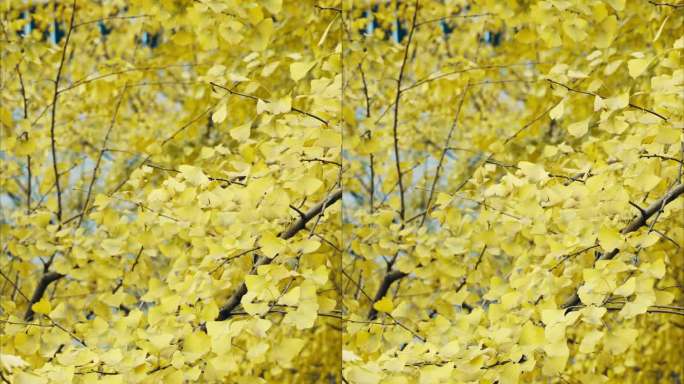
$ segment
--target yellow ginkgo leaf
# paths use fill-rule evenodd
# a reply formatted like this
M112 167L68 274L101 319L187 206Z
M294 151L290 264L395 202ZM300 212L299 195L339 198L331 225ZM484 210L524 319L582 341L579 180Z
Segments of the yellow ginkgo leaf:
M304 78L309 71L314 67L316 63L314 60L310 62L297 62L290 64L290 73L291 77L294 81L298 81Z
M627 62L628 66L629 74L632 78L636 78L643 74L651 62L651 58L641 58L639 59L632 59Z
M579 349L581 353L590 353L594 352L596 345L604 335L604 333L600 331L594 330L587 333L582 340Z
M323 184L320 180L314 177L310 176L306 176L299 180L298 186L301 188L305 195L310 195L316 192Z
M429 365L420 369L419 384L435 384L446 383L450 379L454 364L453 362L450 362L441 366Z
M283 250L285 246L284 241L276 236L271 231L267 231L262 234L260 239L261 251L264 255L270 258L274 257Z
M181 165L179 168L180 173L184 179L191 183L191 184L199 186L203 186L209 183L209 179L203 172L201 168L189 165Z
M278 345L273 348L270 353L273 358L281 367L286 368L291 368L293 359L297 356L305 345L305 341L301 339L297 338L285 338L278 343Z
M548 178L548 174L542 165L532 163L524 161L520 161L518 165L523 174L532 182L538 182L544 180Z
M569 17L564 20L562 24L563 30L570 38L576 42L583 41L587 36L587 32L586 32L588 25L587 21L582 18L578 16L573 17Z
M225 120L227 116L227 106L226 104L222 104L212 115L212 121L217 124L219 124Z
M0 365L6 370L11 372L15 368L20 368L24 367L28 365L28 363L18 356L7 354L0 354Z
M27 372L19 372L12 378L14 379L13 383L18 384L47 384L49 379Z
M624 241L622 236L616 228L610 226L604 225L599 229L598 239L599 243L605 252L610 252L614 249L618 249L623 245Z
M50 302L44 297L41 300L33 304L31 307L34 312L41 314L45 314L45 315L49 314L52 309Z
M604 343L606 350L610 353L614 355L618 355L623 353L632 345L637 338L639 333L636 329L628 328L617 328L613 333L609 333L606 337Z
M614 10L619 12L624 10L626 2L626 0L605 0L605 2L609 4Z
M553 120L557 120L561 118L564 114L565 102L566 99L562 99L556 106L549 111L549 115Z
M655 188L660 182L662 178L656 175L652 174L646 174L639 178L639 185L640 189L644 192L648 192Z
M571 135L576 137L580 137L584 135L588 132L588 129L590 118L587 118L587 119L577 122L571 124L567 126L568 131Z
M517 32L514 38L524 44L531 44L537 40L537 38L535 32L528 28L524 28Z
M282 5L282 0L267 0L260 2L269 12L273 14L277 14L281 11Z
M296 305L299 301L300 297L300 287L295 287L291 289L284 295L278 300L278 304L292 306Z
M630 96L628 92L626 92L619 95L609 98L602 100L602 104L610 110L616 110L626 108L629 104L629 98Z
M590 324L598 325L602 324L601 320L603 316L607 311L606 307L602 307L591 305L580 310L582 317L582 321L586 322Z
M236 140L240 141L244 141L248 139L250 137L251 129L251 122L246 124L245 124L232 128L229 132L231 137Z
M283 321L284 324L290 324L295 326L298 330L302 330L310 328L313 326L318 315L318 305L315 301L307 300L302 302L296 310L287 313Z
M385 296L380 300L373 304L373 308L378 311L388 313L392 311L394 307L393 304L392 300L389 296Z
M333 24L334 23L337 21L337 15L328 25L322 35L317 44L318 47L322 46L326 39Z
M630 277L625 283L616 289L613 293L614 295L623 296L627 297L633 294L636 286L636 280L634 277Z

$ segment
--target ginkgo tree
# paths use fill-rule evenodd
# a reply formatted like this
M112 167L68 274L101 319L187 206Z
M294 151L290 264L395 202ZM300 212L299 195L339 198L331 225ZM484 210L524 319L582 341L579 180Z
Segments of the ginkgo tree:
M13 383L333 382L339 379L340 324L339 293L341 166L340 154L341 16L324 2L146 1L104 2L75 0L50 2L4 2L2 6L2 153L2 235L0 334L1 380Z
M422 1L344 2L344 145L343 304L345 327L343 346L343 379L350 383L612 383L681 382L684 373L681 341L684 327L683 270L684 73L680 58L684 45L684 5L675 2L633 1Z
M680 382L684 376L679 340L683 333L684 137L683 5L675 1L573 0L519 1L361 1L201 0L104 2L69 0L49 2L4 2L2 9L0 237L0 381L11 383L420 383L579 383Z

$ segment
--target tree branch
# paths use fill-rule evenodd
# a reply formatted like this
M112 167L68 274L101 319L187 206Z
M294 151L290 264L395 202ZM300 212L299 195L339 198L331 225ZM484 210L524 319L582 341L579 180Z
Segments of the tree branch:
M547 81L552 84L558 85L564 88L569 91L586 95L598 97L602 99L606 99L599 94L592 92L585 91L573 88L565 84L546 78ZM668 121L668 118L656 112L640 106L629 102L628 106L642 111L653 115L665 121Z
M58 221L61 225L62 213L62 193L59 179L58 162L56 151L55 129L57 104L59 93L59 87L69 42L73 29L76 12L76 0L74 0L73 3L69 29L67 32L63 49L55 81L54 82L54 89L52 101L50 128L51 151L57 198L58 208L57 215Z
M90 184L89 184L85 200L83 206L82 211L77 223L76 228L79 228L86 215L92 192L93 187L97 179L97 173L100 167L101 161L103 156L106 151L106 148L110 134L113 128L123 99L127 89L125 85L119 97L116 105L108 128L106 133L93 170Z
M684 7L684 4L680 4L664 3L656 2L652 0L649 0L649 3L655 6L664 6L671 7L675 9L682 7Z
M415 31L419 6L419 0L416 0L412 23L408 36L408 38L400 68L399 77L397 83L394 106L393 131L393 136L394 154L400 197L400 216L403 223L405 216L405 192L402 178L403 176L400 163L399 147L398 143L399 139L398 132L398 120L400 101L402 91L401 87L404 76L404 73L413 36Z
M26 190L27 198L27 214L30 214L31 210L31 206L32 178L31 155L27 155L27 186ZM17 73L20 85L21 94L23 102L23 115L24 119L28 120L28 99L27 99L25 86L23 81L23 77L18 64L15 68ZM29 138L29 132L25 132L26 140L30 139Z
M59 178L58 161L56 153L55 125L56 121L56 110L59 93L59 86L66 57L68 46L73 29L76 12L76 0L74 0L72 6L72 12L69 24L69 29L67 32L54 85L52 104L50 127L50 135L52 162L55 181L54 185L57 192L58 209L57 216L58 225L62 225L62 193ZM41 300L49 284L65 276L55 272L49 272L48 270L55 255L54 253L45 265L43 275L38 283L30 301L24 317L26 321L32 320L34 313L31 306Z
M684 193L684 184L679 184L670 190L662 197L643 210L643 213L634 219L625 227L621 230L621 234L625 235L629 233L633 232L646 225L647 220L654 215L662 210L668 204ZM571 311L577 308L581 301L576 290L573 295L567 299L561 307ZM613 259L618 253L619 249L616 248L608 252L603 253L596 261Z
M423 215L420 224L421 227L426 219L429 213L436 186L439 180L440 174L444 160L448 151L453 133L458 124L458 120L461 112L462 107L469 89L470 84L469 81L466 85L462 95L453 121L450 129L447 135L445 143L438 163L433 181L430 190L426 205L425 215Z
M377 291L371 304L371 309L370 310L367 316L369 320L374 320L377 316L377 311L372 304L373 304L381 300L387 293L391 285L396 281L408 276L408 274L400 271L395 270L386 274L381 283Z
M324 210L342 197L342 189L336 189L322 201L316 204L301 216L284 231L279 234L279 237L284 240L294 237L300 230L304 229L307 223L315 217L324 212ZM232 311L239 305L242 298L247 292L246 282L242 282L220 311L216 321L222 321L232 317ZM251 271L255 271L258 266L270 264L274 259L262 256L257 259Z
M253 100L257 101L260 100L269 104L272 101L255 96L238 92L232 89L225 87L213 82L209 82L212 87L216 87L222 89L226 91L230 94L239 96ZM299 109L295 107L291 106L291 110L307 116L317 120L327 126L329 122L309 112Z
M24 321L30 322L33 318L34 312L32 308L32 305L40 301L49 285L54 282L64 277L62 274L54 272L46 272L42 277L33 293L26 312L24 316Z
M10 277L4 274L4 273L1 269L0 272L0 276L1 276L5 279L13 286L14 290L20 294L27 302L31 302L30 301L27 296L23 293L19 287L18 288L17 282L13 281L12 281ZM18 274L17 276L17 280L18 282Z

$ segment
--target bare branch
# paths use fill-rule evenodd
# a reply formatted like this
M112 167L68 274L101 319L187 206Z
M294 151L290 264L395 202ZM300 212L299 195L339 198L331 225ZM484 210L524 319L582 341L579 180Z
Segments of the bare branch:
M269 100L246 94L235 91L232 89L225 87L213 82L210 82L210 85L222 89L226 91L230 94L239 96L253 100L257 101L260 100L266 103L272 102ZM327 126L329 122L311 113L295 107L291 107L291 110L307 116L317 120Z
M4 278L13 286L14 290L20 294L27 302L31 302L30 301L26 295L20 290L16 282L11 280L11 278L5 275L5 274L1 269L0 271L0 275ZM17 278L18 280L18 276L17 274Z
M493 13L482 13L482 14L460 15L453 15L437 18L425 20L420 22L416 24L416 27L431 23L443 21L451 19L462 18L466 19L469 18L477 18L490 16L497 15Z
M393 133L394 154L400 197L400 217L403 222L405 218L405 191L402 178L403 176L400 163L398 127L399 109L402 90L401 86L404 77L405 69L412 40L415 32L419 7L419 0L416 0L412 23L408 35L407 44L406 44L397 82L397 84L394 104Z
M673 157L663 155L655 154L643 154L638 157L643 158L659 158L664 160L668 160L677 162L684 165L684 161L681 160Z
M675 9L684 7L684 4L680 4L664 3L656 2L652 0L649 0L649 3L656 6L664 6L671 7Z
M597 244L581 249L578 251L570 253L562 257L560 261L555 265L548 270L552 271L561 265L566 261L573 257L577 256L589 250L599 247L599 246L600 245Z
M114 111L109 126L107 130L93 170L91 179L83 206L81 214L76 225L76 228L80 227L86 215L92 192L92 190L97 178L97 173L100 167L101 161L106 149L110 134L115 124L116 118L127 89L125 85L114 108Z
M436 186L439 180L440 174L444 160L448 151L453 133L458 124L458 120L461 112L462 107L469 89L469 81L463 91L450 129L447 135L443 149L437 166L426 204L426 214L423 215L419 226L423 225L429 213Z
M594 92L583 91L583 90L576 89L565 84L546 78L547 81L552 84L558 85L564 88L569 91L581 94L598 97L602 99L606 98ZM668 118L656 112L651 110L629 102L628 106L656 116L664 121L668 121Z
M82 22L78 23L73 26L73 28L76 28L87 25L97 23L108 20L129 20L148 17L151 15L142 14L142 15L120 16L115 15L101 18Z
M32 176L31 155L27 155L27 185L26 189L27 201L27 214L30 214L31 210ZM15 68L17 73L20 85L21 94L23 102L23 115L24 119L28 119L28 101L22 74L19 68L19 64ZM29 138L29 133L25 131L26 139L27 141Z
M57 104L59 93L59 86L66 57L68 46L73 29L76 12L76 0L73 1L73 2L69 28L66 34L65 43L63 48L57 73L54 83L54 89L52 101L50 128L51 151L53 168L55 180L55 185L57 193L57 198L58 208L57 215L58 221L61 225L62 215L62 194L59 177L58 162L56 151L55 127Z

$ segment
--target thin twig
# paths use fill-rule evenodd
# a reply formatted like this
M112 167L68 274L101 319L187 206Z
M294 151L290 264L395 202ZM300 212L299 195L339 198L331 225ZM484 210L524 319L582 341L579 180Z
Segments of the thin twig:
M317 158L304 158L306 159L302 159L299 161L306 162L319 162L324 164L328 164L335 165L339 167L343 166L342 165L341 163L334 161L325 159Z
M475 264L472 270L468 272L461 282L454 290L454 292L459 292L467 283L471 273L476 271L481 263L482 260L488 245L484 245L483 248L479 254Z
M426 214L423 215L419 226L423 225L429 213L436 186L439 180L440 174L444 160L448 151L453 133L458 125L459 117L467 94L469 89L469 81L463 91L450 129L448 132L445 142L435 173L426 204Z
M217 271L220 268L224 265L232 260L240 257L249 253L259 250L262 247L256 247L249 249L232 256L224 258L223 262L221 263L209 272L210 275Z
M599 247L599 246L600 245L596 244L591 246L578 250L580 251L573 252L562 257L560 261L548 270L550 271L548 272L552 271L561 265L566 261L571 258L579 255L589 250Z
M415 32L418 12L419 8L419 0L416 0L412 23L408 35L407 43L405 47L402 61L397 82L394 105L394 114L392 130L393 130L393 134L394 156L398 181L400 200L400 216L403 223L405 216L405 191L402 178L403 176L400 163L399 144L398 125L400 100L402 91L402 83L404 75L411 43Z
M259 97L234 91L233 89L225 87L213 82L210 82L210 85L222 89L226 91L230 94L239 96L253 100L257 101L261 100L261 101L266 103L270 103L272 101L265 99ZM311 113L295 107L291 106L291 110L307 116L317 120L327 126L329 122Z
M80 216L75 228L79 228L83 221L86 215L92 192L93 187L97 179L97 173L99 169L103 155L105 153L110 134L113 128L123 99L127 89L125 85L114 108L114 111L109 126L107 130L93 170L90 183L88 187L86 196Z
M476 18L490 16L496 15L493 13L482 13L482 14L460 15L453 15L437 18L425 20L420 22L416 24L416 27L431 23L438 22L451 19L460 18Z
M101 22L106 20L123 19L127 20L150 17L149 16L151 15L143 14L142 15L120 16L115 15L97 19L87 21L78 23L74 25L74 28L76 28L87 25Z
M659 158L665 160L669 160L677 162L681 164L684 164L682 160L672 157L663 155L655 154L643 154L638 157L643 158Z
M590 92L577 89L551 79L546 78L547 81L552 84L558 85L564 88L569 91L577 93L591 96L598 97L602 99L606 98L594 92ZM665 121L668 121L668 118L656 112L651 110L629 102L628 106L642 111L653 115Z
M0 275L5 279L13 286L14 290L20 294L26 301L30 303L30 301L28 297L22 292L16 283L17 282L12 281L10 277L6 276L2 270L0 270Z
M56 146L55 129L57 104L59 93L59 86L66 57L68 46L73 29L74 21L76 13L76 0L73 0L72 11L69 28L66 34L65 43L63 47L59 65L55 81L54 82L54 89L52 101L50 128L51 152L53 169L55 180L55 185L57 193L57 198L58 208L57 215L58 223L61 224L62 216L62 194L59 177L58 162L56 151Z
M684 7L684 4L680 4L664 3L656 2L652 0L649 0L649 3L656 6L664 6L671 7L676 9L679 8Z
M550 111L560 103L560 100L555 103L549 107L542 113L537 116L527 123L513 134L506 139L504 143L505 144L516 138L519 134L528 128L548 114Z
M27 186L26 190L27 200L27 214L31 213L32 174L31 159L30 153L27 157ZM17 73L20 85L20 89L23 102L23 116L25 120L28 120L28 101L24 84L23 77L18 64L15 68ZM29 133L25 131L26 140L29 140Z

